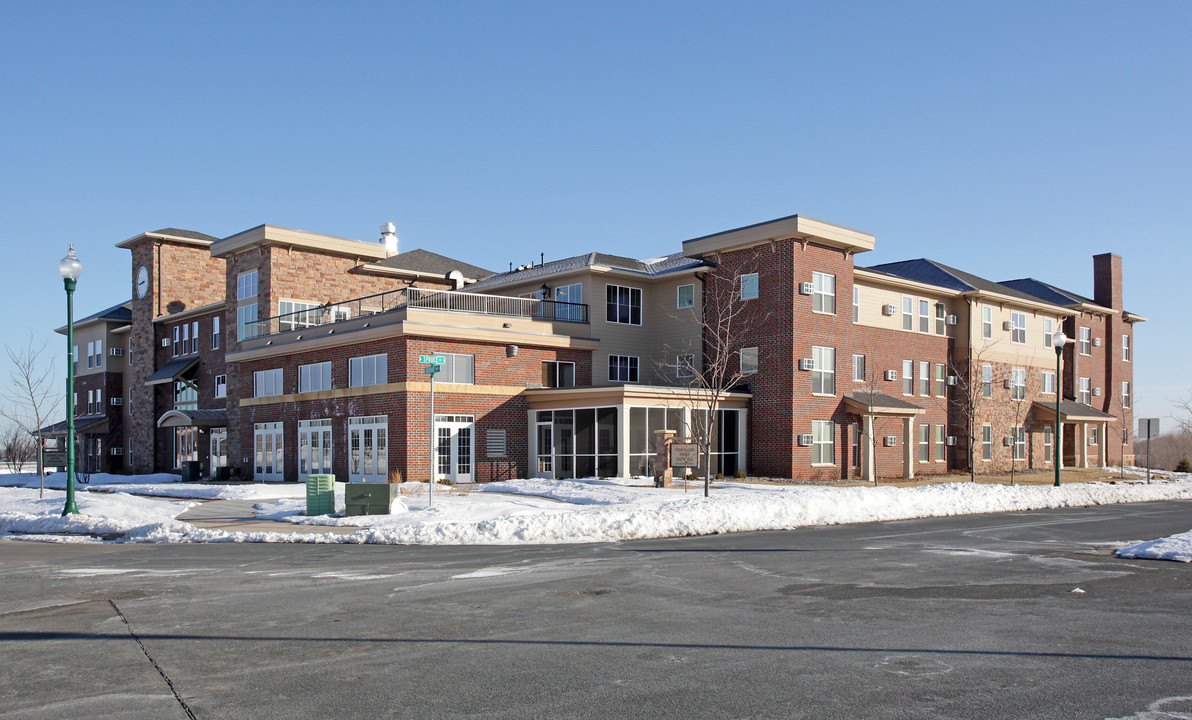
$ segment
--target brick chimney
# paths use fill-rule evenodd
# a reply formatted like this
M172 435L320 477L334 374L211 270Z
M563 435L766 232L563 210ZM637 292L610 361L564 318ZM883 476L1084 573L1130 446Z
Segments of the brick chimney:
M1106 253L1093 256L1094 268L1094 301L1099 305L1121 311L1123 307L1122 288L1122 260L1120 256L1110 253Z

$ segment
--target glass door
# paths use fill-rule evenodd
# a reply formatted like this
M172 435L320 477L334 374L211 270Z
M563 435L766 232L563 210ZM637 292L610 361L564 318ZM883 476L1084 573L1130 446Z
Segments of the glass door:
M436 479L445 479L452 483L469 482L473 481L473 454L474 417L461 415L435 415L436 457Z
M330 474L332 470L332 419L299 420L298 449L299 471L299 481L304 483L308 474Z

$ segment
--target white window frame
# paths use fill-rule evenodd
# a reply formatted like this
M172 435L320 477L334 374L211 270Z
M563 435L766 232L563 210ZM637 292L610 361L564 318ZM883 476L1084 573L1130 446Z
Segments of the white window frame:
M1129 334L1122 334L1122 358L1123 362L1130 362L1132 354L1131 337Z
M254 372L254 392L253 397L270 397L282 395L284 390L284 373L282 368L275 368Z
M919 299L918 304L918 332L923 333L931 333L931 304L929 300L923 299Z
M1011 426L1012 450L1012 460L1026 460L1026 431L1023 425Z
M982 424L981 443L982 447L981 454L981 458L983 462L992 461L993 451L993 436L992 425L988 424Z
M938 397L943 397L947 394L946 366L941 363L935 363L935 395Z
M947 312L946 306L942 301L935 303L935 329L936 335L942 336L946 336Z
M1042 370L1041 373L1041 386L1040 393L1046 395L1052 395L1056 394L1056 373L1053 371Z
M219 349L220 345L220 327L221 321L219 316L213 316L212 321L211 349Z
M694 284L679 285L676 289L676 309L694 308Z
M923 463L931 462L931 425L924 423L918 426L919 433L918 442L918 462Z
M575 387L575 363L570 361L542 361L542 386L552 388ZM569 371L566 375L571 382L563 382L565 375L564 370L566 367ZM553 383L550 380L549 376L552 371L555 379Z
M759 277L757 273L747 273L739 276L739 298L743 300L757 299L760 295Z
M244 273L240 273L237 277L237 300L240 300L257 297L258 293L258 270L252 270Z
M1049 348L1053 347L1053 334L1054 327L1052 318L1043 318L1044 328L1044 346Z
M1011 400L1018 401L1022 401L1026 399L1027 385L1027 373L1025 368L1011 368Z
M1011 311L1011 342L1017 344L1026 344L1026 314L1021 312Z
M905 396L910 396L914 394L915 387L914 380L914 361L908 360L903 360L902 367L902 394Z
M930 369L931 365L929 361L920 361L918 369L919 376L918 381L918 385L919 395L926 397L931 395L931 385L932 381Z
M606 284L606 321L610 323L637 326L642 326L643 306L643 292L641 288L612 284ZM623 311L626 319L621 319ZM611 292L614 296L609 298Z
M388 384L387 361L387 353L382 353L366 356L353 357L349 361L349 387L364 387Z
M332 389L332 364L329 360L321 363L303 364L298 366L298 393L326 391Z
M1080 355L1091 355L1091 328L1086 326L1082 326L1078 328L1079 337L1078 344L1078 351Z
M836 310L836 276L832 274L813 271L812 276L813 291L812 296L812 311L816 313L835 315Z
M835 466L835 423L831 421L817 421L812 421L811 465L816 466Z
M258 322L258 304L254 302L252 303L238 304L237 309L237 338L240 340L255 338L259 335L259 328L256 323Z
M348 447L349 479L353 482L371 481L376 482L384 482L388 477L388 415L350 417L348 421ZM371 437L372 455L366 456L362 451L369 445L365 441L365 437Z
M902 329L905 331L914 331L914 299L910 296L902 296L901 300L902 306Z
M859 290L858 286L854 285L852 291L852 319L853 323L859 323L860 307L860 303Z
M993 367L990 365L982 365L982 386L981 390L983 399L991 399L993 395Z
M555 304L554 309L556 319L579 322L584 320L582 304L582 283L572 283L556 287L553 294L553 300L557 303L572 303L570 304Z
M676 356L676 378L689 378L694 377L695 373L694 366L694 354L680 354Z
M946 434L944 425L934 425L935 462L941 463L946 461Z
M435 352L434 354L446 358L447 362L441 366L441 370L436 376L436 382L475 385L475 355L444 352Z
M608 378L610 382L638 383L640 379L640 358L636 356L609 354L608 359Z
M1085 377L1080 377L1078 380L1078 400L1083 404L1087 405L1091 404L1091 378Z
M1122 407L1127 409L1131 407L1131 381L1122 381L1122 398L1121 403Z
M982 339L992 339L993 329L992 308L988 306L982 306Z
M864 382L867 380L866 369L866 356L863 354L853 354L853 376L852 378L854 382Z
M224 398L227 394L227 378L226 374L220 374L215 376L214 381L214 398ZM131 392L130 394L130 403L131 401Z
M1043 429L1043 462L1052 462L1054 450L1053 443L1053 430L1051 426L1045 425Z
M309 328L321 324L321 313L322 303L284 298L279 300L278 313L278 332Z
M832 347L812 346L812 395L832 396L836 394L835 365L836 350Z

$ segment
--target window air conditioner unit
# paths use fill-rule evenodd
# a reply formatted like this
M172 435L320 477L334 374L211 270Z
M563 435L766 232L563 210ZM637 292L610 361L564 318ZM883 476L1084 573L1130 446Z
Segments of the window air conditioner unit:
M119 347L111 347L110 350L110 355L116 357L123 356L124 352L123 348Z
M948 375L946 378L946 386L953 386L957 385L958 380L957 376L953 375Z
M884 437L883 445L887 447L893 447L897 445L897 436L891 435Z
M1092 341L1092 346L1095 347L1100 347L1102 343L1100 338L1093 338Z
M161 343L161 347L170 347L171 341L169 338L162 338Z
M1003 383L1004 388L1007 389L1011 389L1012 387L1012 383L1011 379L1005 379Z
M958 324L958 319L957 315L948 315L946 321L947 325L953 325L953 326Z
M801 434L799 437L799 446L810 446L813 441L813 434Z
M892 316L896 314L897 310L896 305L892 304L887 304L883 306L882 311L883 315L888 316Z
M814 364L812 359L809 358L799 359L799 369L802 371L809 371L813 369Z
M946 446L957 446L957 437L949 435L946 439Z
M1098 443L1096 443L1096 439L1094 437L1090 436L1088 439L1088 443L1086 443L1090 446L1094 446Z
M1101 396L1103 390L1099 387L1095 387L1092 391L1093 396L1097 397Z
M1002 326L1004 331L1009 331L1012 329L1012 325L1011 321L1004 321Z
M799 286L799 290L800 294L805 295L811 295L814 289L812 283L808 282L802 282Z
M119 406L123 405L123 397L113 397L109 399L112 406Z
M110 448L110 454L113 456L123 456L123 447L118 446Z
M1009 447L1013 445L1013 438L1008 436L1003 438L1003 445L1007 447Z
M887 381L896 381L898 378L898 372L895 370L886 370L884 374L884 379Z

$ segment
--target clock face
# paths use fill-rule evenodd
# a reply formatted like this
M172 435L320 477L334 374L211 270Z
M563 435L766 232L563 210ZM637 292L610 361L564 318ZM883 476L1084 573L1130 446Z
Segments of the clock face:
M143 298L147 293L149 285L148 272L146 267L141 266L137 272L136 285L136 291L139 298Z

